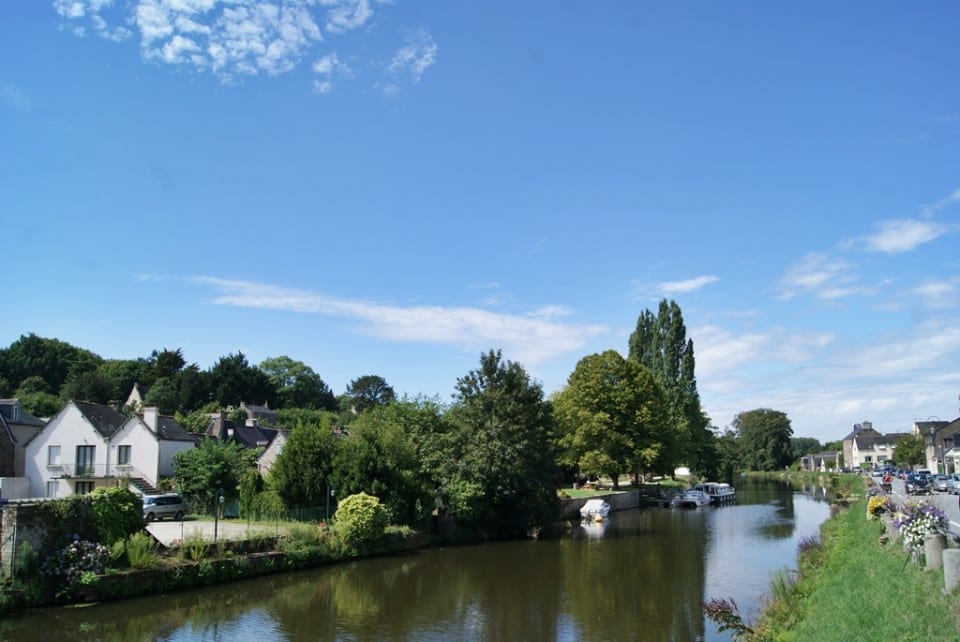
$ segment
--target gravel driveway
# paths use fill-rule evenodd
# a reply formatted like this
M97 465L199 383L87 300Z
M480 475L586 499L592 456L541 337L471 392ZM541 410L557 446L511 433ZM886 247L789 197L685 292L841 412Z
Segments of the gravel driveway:
M257 536L273 536L277 534L276 529L262 525L248 525L246 521L230 520L221 520L215 525L214 520L194 519L187 519L183 521L155 521L147 524L146 529L160 542L165 546L169 546L173 543L200 532L205 540L214 541L216 528L216 540L239 540Z

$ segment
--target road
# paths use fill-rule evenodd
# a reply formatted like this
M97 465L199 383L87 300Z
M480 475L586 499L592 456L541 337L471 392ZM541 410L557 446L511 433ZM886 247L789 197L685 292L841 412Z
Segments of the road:
M903 480L893 479L891 495L895 504L901 504L909 500L916 500L920 499L939 506L945 513L950 521L950 529L954 536L960 537L960 496L935 491L930 495L907 495L905 491L905 484ZM875 482L879 484L879 478L874 478Z

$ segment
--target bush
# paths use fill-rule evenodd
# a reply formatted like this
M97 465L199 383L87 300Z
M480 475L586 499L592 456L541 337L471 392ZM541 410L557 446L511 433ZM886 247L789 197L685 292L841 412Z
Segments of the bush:
M363 493L359 493L348 497L340 503L334 517L336 531L344 544L354 550L381 537L387 525L387 513L378 498Z
M159 562L159 555L157 551L157 545L152 536L144 532L138 532L128 538L126 542L126 549L128 561L132 568L141 569L147 569L155 567Z
M99 537L99 541L108 546L117 541L121 541L142 529L143 525L142 499L130 490L123 488L99 488L90 493L91 511L94 525Z

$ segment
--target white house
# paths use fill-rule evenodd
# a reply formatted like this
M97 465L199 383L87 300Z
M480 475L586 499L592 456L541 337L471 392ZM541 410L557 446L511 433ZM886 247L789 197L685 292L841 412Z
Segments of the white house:
M99 487L112 487L125 483L144 492L150 492L161 476L172 473L172 458L174 453L193 447L196 443L192 435L183 430L172 418L159 416L155 408L146 408L142 416L133 415L128 417L108 406L70 400L25 447L25 476L30 479L30 494L34 497L59 497L75 494L85 494Z

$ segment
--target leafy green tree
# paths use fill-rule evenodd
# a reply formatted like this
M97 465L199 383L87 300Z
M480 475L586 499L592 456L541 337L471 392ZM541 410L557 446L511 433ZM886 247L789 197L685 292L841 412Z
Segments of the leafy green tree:
M374 406L387 404L395 401L396 397L394 390L383 377L376 375L365 375L351 381L346 390L346 395L359 413Z
M738 441L743 453L743 462L750 470L765 471L784 470L791 462L791 443L792 429L790 421L785 413L771 409L761 408L739 413L734 419L733 424L738 436Z
M287 408L323 409L333 411L339 409L336 398L328 386L316 372L301 361L295 361L286 355L266 359L259 364L259 368L266 374L276 390L279 398L278 407Z
M154 382L163 378L174 379L181 372L186 365L181 348L174 350L165 349L161 350L153 350L148 361L150 369L150 377L144 382L152 386Z
M66 401L71 399L90 402L104 405L116 400L112 383L100 370L90 370L71 373L60 391L61 400Z
M198 410L188 413L177 412L173 414L177 423L190 433L204 433L209 426L211 421L211 415L219 410L215 403L211 403L206 406Z
M791 458L795 462L805 455L822 452L824 448L818 440L814 438L804 437L793 437L790 439L791 451Z
M664 407L660 391L649 370L635 361L624 359L615 349L588 356L579 361L566 386L553 399L555 413L562 436L559 441L563 452L562 461L575 467L583 474L591 476L603 473L612 479L615 487L619 487L619 475L625 472L638 473L656 466L667 441L675 437L666 429Z
M149 362L145 359L141 359L107 360L99 366L98 370L110 383L111 390L110 399L122 401L127 398L135 383L146 383L150 378L150 371Z
M426 475L422 475L416 439L418 427L422 422L437 421L431 407L408 401L399 401L390 405L375 407L359 415L351 425L349 434L336 442L333 469L333 483L338 493L345 495L364 492L380 498L392 522L410 524L424 517L433 506L433 494Z
M259 404L276 403L276 390L266 373L248 363L242 351L219 359L209 372L209 382L213 398L221 407L232 406L238 406L242 401Z
M46 391L50 392L59 391L67 381L69 375L94 370L103 362L102 358L91 352L56 339L41 338L32 333L21 337L7 348L0 350L0 377L7 379L12 387L17 388L24 379L31 376L40 376L46 383Z
M899 466L911 466L925 463L925 441L920 435L910 434L902 437L896 442L896 446L893 450L893 459L895 464Z
M452 429L443 441L445 452L440 471L441 483L440 493L444 503L459 521L490 531L494 537L523 537L533 529L553 525L559 507L556 490L559 480L555 456L552 414L539 383L533 382L520 364L503 360L500 350L482 355L479 368L458 379L453 407L446 413Z
M700 474L712 473L716 459L709 417L702 411L695 375L695 361L693 341L686 337L686 329L680 308L675 302L664 299L660 303L657 315L648 310L640 313L635 330L629 338L629 358L647 367L663 392L675 438L665 441L660 460L665 473L682 463L687 464L693 472Z
M242 475L254 465L260 449L248 449L233 441L220 441L206 438L198 447L176 453L174 457L174 478L181 494L194 505L211 512L216 508L216 492L222 488L226 501L239 498L239 483Z
M14 394L26 411L37 417L52 417L64 405L58 396L50 393L43 378L38 376L30 376L23 380Z
M144 399L144 406L156 406L161 414L172 415L180 410L179 393L175 379L170 377L164 377L157 380L150 386Z
M738 435L733 430L727 429L716 436L715 442L717 467L719 478L730 481L734 480L739 472L745 469Z
M332 426L329 417L324 417L320 422L300 423L291 431L280 454L270 470L267 480L270 487L276 491L288 508L305 508L323 506L326 500L327 489L332 483L332 465L335 447Z

